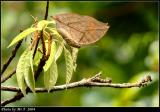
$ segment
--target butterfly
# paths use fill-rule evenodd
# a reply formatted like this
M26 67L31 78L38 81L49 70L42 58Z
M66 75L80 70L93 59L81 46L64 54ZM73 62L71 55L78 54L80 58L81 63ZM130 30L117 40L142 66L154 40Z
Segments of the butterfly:
M109 27L108 23L104 23L97 20L92 17L84 15L81 15L73 13L67 13L63 14L60 14L52 17L56 22L56 27L59 34L65 39L68 44L74 47L80 48L82 46L91 44L96 42L103 37L108 30L110 26Z

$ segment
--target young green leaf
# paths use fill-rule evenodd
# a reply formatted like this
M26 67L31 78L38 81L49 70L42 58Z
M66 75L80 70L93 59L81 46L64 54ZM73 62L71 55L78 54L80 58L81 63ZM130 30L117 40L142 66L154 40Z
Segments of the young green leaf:
M44 68L44 71L47 71L49 67L50 67L52 63L55 59L56 47L56 45L54 41L52 41L51 50L51 52L49 53L51 53L47 61L46 62L46 63L43 68Z
M55 60L57 60L60 56L62 53L65 41L64 40L60 34L59 34L55 28L53 28L47 27L48 30L51 31L52 35L54 35L55 40L56 38L57 49L55 57Z
M57 60L60 56L62 53L64 46L64 44L62 43L57 43L57 50L55 56L55 60Z
M80 49L74 47L70 47L72 48L72 53L73 65L74 71L76 71L77 63L76 62L78 54L78 50Z
M71 53L70 54L69 50L67 50L64 46L64 52L66 64L66 83L69 83L70 79L71 80L74 68L73 67L73 61Z
M31 67L27 68L30 70L25 70L29 72L27 73L28 72L24 73L24 75L25 81L30 89L31 89L34 94L35 92L35 81L34 76L33 63L33 57L32 59L33 54L33 50L31 51L29 51L29 58L28 56L29 59L27 60L30 60L30 65L27 65Z
M66 43L65 42L63 38L58 32L55 28L46 27L46 29L47 29L53 34L51 35L55 35L54 36L58 42L62 43Z
M44 72L44 84L48 91L49 92L52 87L56 84L58 76L58 71L56 61L54 60L51 65L49 69L48 70Z
M30 63L31 69L33 76L34 78L34 76L33 63L33 56L34 50L31 50L30 53L30 58L29 56L30 60Z
M39 51L37 51L34 58L33 65L38 66L39 63L41 58L42 58L42 53Z
M31 90L34 94L35 92L35 81L34 76L30 67L27 71L26 69L26 72L24 74L25 81L27 85Z
M28 49L26 49L21 56L18 62L16 72L17 79L18 85L19 86L21 90L24 95L26 94L26 90L25 92L27 86L34 92L35 83L33 71L33 65L31 61L33 60L31 59L33 55L33 51L32 51ZM30 71L31 69L31 73L29 73Z
M24 80L24 74L26 71L26 67L27 69L26 65L26 61L28 54L28 49L24 51L19 60L17 66L16 70L16 74L18 85L24 95L26 94L25 90L26 88L26 84Z
M42 20L38 22L37 27L41 30L46 26L48 26L46 25L53 23L51 24L55 24L55 21L52 21Z
M26 95L26 90L27 86L25 80L24 79L24 75L23 75L19 72L16 71L16 73L18 85L24 96ZM20 67L19 69L21 69ZM17 67L18 67L18 66L17 65Z
M12 46L16 43L24 38L28 35L37 30L40 30L37 28L29 28L25 30L15 37L12 41L8 47L8 48Z

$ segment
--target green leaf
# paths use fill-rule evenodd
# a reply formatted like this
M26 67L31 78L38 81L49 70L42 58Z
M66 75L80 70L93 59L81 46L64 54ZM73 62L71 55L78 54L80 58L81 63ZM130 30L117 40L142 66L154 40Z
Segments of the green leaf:
M64 46L64 52L66 64L66 83L67 85L70 81L71 80L74 68L73 65L73 61L71 53L70 54L69 50L67 50Z
M70 47L72 48L72 55L73 63L73 67L74 71L76 71L77 63L76 62L78 54L78 50L80 49L74 47Z
M35 92L35 81L34 76L33 63L33 57L32 59L33 54L33 50L31 51L29 51L29 57L26 58L30 58L27 60L30 60L30 65L27 65L31 67L27 68L28 69L30 70L25 70L29 72L27 73L28 72L24 73L24 77L26 82L28 86L32 91L34 94Z
M47 27L47 29L51 31L52 35L54 35L55 39L54 41L57 43L57 49L55 57L55 60L57 60L60 56L62 53L65 42L61 35L59 34L55 28L53 28Z
M64 44L62 43L57 43L57 50L55 56L55 60L57 60L60 56L62 53L64 46Z
M38 66L39 63L41 58L42 58L42 53L39 51L37 51L35 55L33 64L36 66Z
M35 92L35 81L34 76L32 72L32 69L30 67L27 71L29 72L25 72L24 75L25 81L27 85L31 90L34 94Z
M18 85L24 96L26 95L26 90L27 86L25 81L24 78L24 74L23 76L20 72L19 74L16 70L16 73Z
M48 29L52 34L52 36L53 34L55 38L58 42L59 43L65 43L64 39L63 38L58 32L55 28L46 27L48 28L45 29Z
M56 49L56 45L54 41L52 41L51 50L50 55L47 61L46 62L46 63L43 68L44 68L44 72L45 70L46 72L51 65L55 58Z
M26 49L21 56L19 60L17 65L16 74L18 85L24 95L26 95L26 89L27 85L34 93L35 83L33 71L33 66L32 61L33 51L32 51L28 49ZM30 72L31 70L31 74Z
M37 27L41 30L49 24L52 24L50 23L55 24L55 21L52 21L42 20L38 22Z
M49 69L48 70L44 72L44 84L48 91L49 92L52 87L56 84L58 76L58 71L56 61L54 60L51 65Z
M12 41L8 47L8 48L12 46L16 43L23 39L24 38L28 35L37 30L40 30L37 28L29 28L25 30L15 37Z
M26 70L28 70L26 66L27 61L25 61L29 58L27 58L28 54L28 49L24 51L19 60L17 65L16 74L18 85L24 95L26 94L25 90L26 88L26 84L24 80L24 73L29 71ZM30 64L30 61L29 62Z
M34 50L31 50L30 53L30 58L29 56L30 60L30 64L33 76L34 78L34 74L33 65L33 56Z

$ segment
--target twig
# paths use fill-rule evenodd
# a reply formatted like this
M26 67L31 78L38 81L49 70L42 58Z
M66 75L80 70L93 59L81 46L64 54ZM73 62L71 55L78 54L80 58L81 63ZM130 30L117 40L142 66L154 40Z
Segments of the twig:
M2 75L9 65L13 59L15 57L18 50L21 45L21 44L23 40L22 40L18 42L12 52L12 54L7 61L3 66L1 71L1 75Z
M40 38L42 43L42 47L43 55L47 56L46 55L46 49L45 42L43 36L43 31L41 31L40 34Z
M1 106L4 106L12 102L15 102L16 100L20 100L23 96L22 92L19 91L13 98L6 100L1 102Z
M8 79L12 77L12 75L16 73L16 69L14 69L10 74L3 78L2 76L1 79L1 83L3 83Z
M14 97L5 101L1 102L1 106L4 106L8 104L16 101L19 100L24 97L22 93L23 92L18 92ZM39 63L37 71L35 73L35 79L36 81L39 75L42 70L43 66L44 66L47 59L45 55L45 52L42 53L44 53L41 60L40 59L40 63ZM49 1L47 1L46 11L45 15L45 19L47 19L48 15ZM42 44L43 48L46 47L44 45L46 44L43 44L44 40L43 39L43 31L39 32L41 33L40 36L41 40L42 38L42 42L43 46ZM29 88L27 86L26 93L26 95L29 91ZM36 46L38 44L37 42ZM35 50L37 51L36 48ZM45 50L44 48L43 50Z
M49 1L47 0L46 10L44 18L44 20L47 20L48 16L49 5Z
M34 58L38 47L39 41L39 37L36 42L36 44L33 55L33 60Z
M92 80L96 78L100 78L101 77L94 76L94 77L86 79L83 79L80 81L75 82L67 84L55 86L52 88L51 88L50 92L65 90L67 89L65 88L70 89L71 89L79 87L105 87L120 88L126 88L139 87L143 87L148 84L148 83L152 81L151 77L149 76L147 76L143 79L135 83L113 83L105 82L107 83L101 82L93 82ZM5 86L1 86L1 90L6 91L18 92L21 90L17 87ZM35 88L35 92L37 93L42 92L47 92L49 91L45 88ZM30 89L28 92L32 92Z
M47 1L46 10L44 18L44 20L47 20L48 16L49 5L49 1ZM39 37L36 42L36 44L33 55L33 60L34 58L38 47L39 41Z
M34 35L32 42L30 46L30 49L32 49L37 43L39 37L39 33L40 32L36 31L35 30ZM38 19L39 18L35 17L32 16L34 20L34 27L37 28L38 20ZM34 53L33 57L35 55Z
M41 33L40 38L42 42L42 46L43 54L46 55L46 51L45 44L43 36L43 31L41 31ZM47 20L48 16L49 5L49 1L47 0L46 8L45 17L44 15L44 20Z

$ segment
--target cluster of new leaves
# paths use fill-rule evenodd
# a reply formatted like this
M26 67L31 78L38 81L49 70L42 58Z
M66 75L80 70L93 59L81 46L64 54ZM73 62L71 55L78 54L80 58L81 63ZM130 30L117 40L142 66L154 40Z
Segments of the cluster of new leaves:
M56 28L55 21L52 21L42 20L38 22L36 27L33 25L29 28L25 30L15 37L12 41L8 47L12 46L24 38L32 36L33 33L38 32L38 33L43 32L43 37L45 44L45 48L46 52L49 52L48 49L48 47L50 47L50 52L48 59L43 67L44 79L44 86L48 89L48 93L52 87L56 84L58 76L58 72L57 63L58 58L62 55L63 49L64 51L64 53L66 65L66 83L69 83L71 79L72 75L76 68L76 61L78 50L77 48L74 48L70 46L71 50L66 47L67 44L60 34L57 32ZM18 85L24 95L26 94L26 88L28 87L33 91L31 92L35 92L35 81L34 74L39 64L40 60L44 54L42 51L42 44L39 44L38 49L35 55L34 59L33 60L34 49L31 49L31 45L28 47L26 49L22 54L18 62L16 70L16 74ZM48 36L52 36L51 40L48 39L51 38ZM33 35L33 41L35 37ZM50 44L49 46L49 40L50 41L51 41Z

